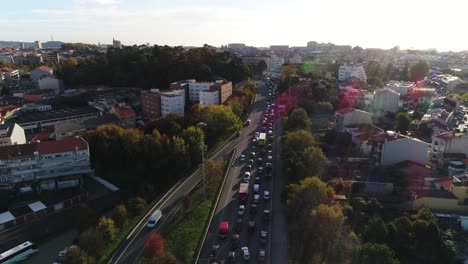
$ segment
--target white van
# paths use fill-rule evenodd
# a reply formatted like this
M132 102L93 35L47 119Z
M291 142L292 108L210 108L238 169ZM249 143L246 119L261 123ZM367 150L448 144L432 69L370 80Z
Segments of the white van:
M147 228L153 228L155 226L162 216L162 212L160 210L156 210L151 216L148 221L147 226Z

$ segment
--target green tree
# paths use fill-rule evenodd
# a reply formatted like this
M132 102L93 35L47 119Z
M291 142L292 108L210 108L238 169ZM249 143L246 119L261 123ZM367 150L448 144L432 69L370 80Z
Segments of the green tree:
M314 105L314 109L315 113L324 114L329 114L333 111L333 107L331 103L329 102L318 102Z
M429 64L424 60L419 60L421 61L413 62L409 67L408 73L409 79L410 81L414 82L422 80L428 75L430 68Z
M286 124L285 129L289 131L301 130L305 130L310 131L311 129L312 124L311 120L307 114L307 112L302 108L295 108L289 115L285 122Z
M193 166L194 165L199 164L201 161L201 153L202 147L205 152L207 149L207 147L205 143L203 147L201 143L202 138L204 138L204 133L201 128L193 126L189 126L189 127L183 130L181 136L187 144L189 153L190 153L190 158Z
M403 134L407 134L406 133L410 127L411 119L407 113L401 112L397 114L396 119L395 129L399 132Z
M118 230L114 222L111 218L109 218L102 216L99 220L97 228L97 231L102 233L105 240L105 241L110 242L114 240L116 236Z
M387 228L384 222L381 218L374 218L372 219L371 219L366 227L365 232L365 237L367 242L374 243L379 243L383 244L385 243L387 238L388 232Z
M207 190L210 195L215 195L217 191L218 187L222 180L223 175L223 171L221 166L217 163L212 160L206 160L205 163L205 173L207 184Z
M138 215L142 214L147 204L145 200L143 198L139 197L134 197L136 198L132 198L128 201L128 205L127 206L131 214L135 216Z
M464 93L461 97L464 102L468 102L468 92Z
M126 208L124 204L119 204L115 206L113 212L112 217L117 226L120 228L124 227L127 224L128 220L128 213Z
M220 137L229 135L240 129L242 126L242 122L239 117L234 114L229 106L221 105L211 105L203 109L203 121L208 125L205 129L208 143L214 143L214 140Z
M87 206L87 204L83 203L76 208L75 213L75 225L79 231L83 231L92 226L94 226L97 221L98 217L96 210Z
M297 164L301 167L297 167L296 174L297 172L296 178L303 178L309 176L316 176L321 178L324 174L328 166L329 162L327 158L319 147L311 146L305 149L302 156L302 161Z
M68 249L65 255L63 262L63 264L92 264L96 263L96 261L84 251L78 247L73 247L75 248Z
M395 254L388 246L384 244L370 243L365 243L362 247L360 254L361 259L360 263L367 264L372 264L376 263L383 264L397 264L401 262L396 258Z
M99 257L102 253L102 252L105 248L107 243L104 238L102 233L98 231L94 228L90 228L79 235L79 240L78 244L81 249L82 249L90 255L94 257Z

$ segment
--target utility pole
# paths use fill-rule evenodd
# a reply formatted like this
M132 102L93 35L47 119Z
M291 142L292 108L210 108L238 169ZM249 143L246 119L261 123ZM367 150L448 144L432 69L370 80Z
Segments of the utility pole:
M205 173L204 148L204 133L201 137L200 141L201 147L202 166L202 172L203 190L203 198L205 201L206 197L206 184ZM207 124L202 122L200 122L196 125L202 130L203 133L203 128L207 126Z

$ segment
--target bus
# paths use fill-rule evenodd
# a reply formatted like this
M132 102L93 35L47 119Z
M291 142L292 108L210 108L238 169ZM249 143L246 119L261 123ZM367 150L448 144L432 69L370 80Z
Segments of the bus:
M11 263L16 263L23 260L27 258L31 255L37 252L38 252L37 246L33 243L32 243L28 241L22 244L15 247L0 254L0 263L4 264Z
M264 133L260 133L258 139L258 144L262 146L265 145L266 139L266 134Z

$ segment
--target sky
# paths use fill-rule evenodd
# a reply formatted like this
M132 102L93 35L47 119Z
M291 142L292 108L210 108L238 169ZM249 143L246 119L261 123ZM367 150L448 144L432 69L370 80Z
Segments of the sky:
M21 0L21 1L1 1L0 32L0 40L22 41L29 42L37 40L44 42L52 39L67 42L102 43L111 43L113 38L121 40L123 45L144 44L198 46L206 44L217 46L233 43L244 43L249 46L266 47L273 45L305 46L308 41L313 41L371 48L391 48L397 45L401 48L434 49L441 51L459 51L468 49L468 36L464 30L468 0L424 0L325 0L235 0L105 0Z

